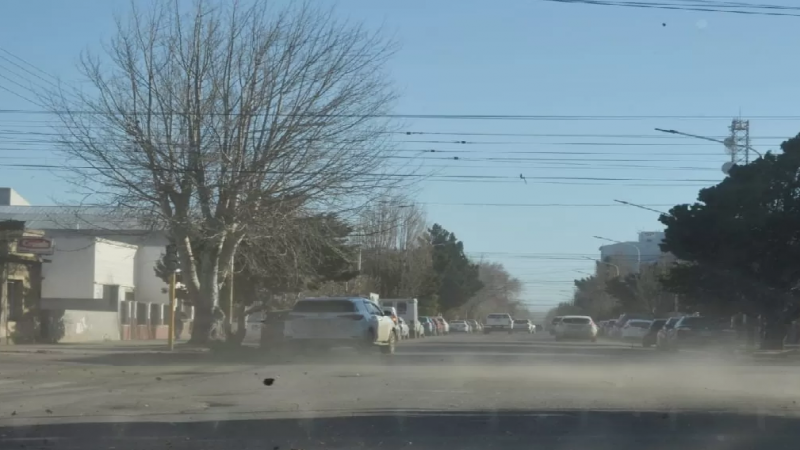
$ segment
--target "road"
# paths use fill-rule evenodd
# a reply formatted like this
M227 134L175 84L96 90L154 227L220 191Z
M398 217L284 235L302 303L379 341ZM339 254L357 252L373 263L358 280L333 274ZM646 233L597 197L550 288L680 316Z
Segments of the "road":
M614 342L555 342L547 335L455 335L402 342L392 359L337 350L325 357L266 359L250 355L219 358L204 354L170 354L115 350L111 347L36 353L0 353L0 448L107 449L193 448L281 449L422 448L506 449L555 448L629 449L656 448L708 449L797 448L800 444L799 365L758 362L728 355L688 351L673 355Z

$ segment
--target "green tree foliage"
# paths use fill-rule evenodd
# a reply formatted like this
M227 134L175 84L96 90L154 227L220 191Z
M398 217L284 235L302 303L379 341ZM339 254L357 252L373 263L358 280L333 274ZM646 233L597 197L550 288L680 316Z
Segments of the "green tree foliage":
M661 249L672 253L685 263L665 280L670 288L699 299L705 293L718 310L725 303L731 306L727 309L765 315L774 323L781 322L794 313L798 297L793 295L800 280L800 135L784 142L781 146L782 153L769 153L747 165L734 167L723 181L714 186L700 190L697 203L677 205L659 219L666 227L666 237Z
M438 299L441 310L446 311L457 308L463 305L477 292L483 287L483 283L479 280L479 270L478 265L474 263L465 255L463 242L458 241L454 233L448 231L438 224L434 224L428 231L432 248L433 269L438 279Z
M234 261L234 306L241 311L257 301L267 306L276 295L296 293L306 289L313 289L327 281L349 281L358 274L356 267L357 249L347 242L353 228L334 214L318 214L292 219L291 233L285 233L279 238L245 239L241 244ZM170 279L162 256L153 267L157 276L167 283ZM190 305L194 303L185 288L176 290L176 297ZM230 297L224 295L220 303L223 310L227 310ZM221 274L219 282L227 287L227 274ZM245 314L237 314L242 319Z
M669 271L669 266L664 263L656 263L652 264L641 264L640 273L609 279L606 284L606 292L617 300L617 312L627 312L650 313L658 315L673 311L675 306L674 298L675 294L667 291L666 287L662 284L662 280Z

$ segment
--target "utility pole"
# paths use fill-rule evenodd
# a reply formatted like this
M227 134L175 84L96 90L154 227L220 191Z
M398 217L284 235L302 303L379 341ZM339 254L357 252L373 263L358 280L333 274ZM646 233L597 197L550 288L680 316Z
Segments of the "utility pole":
M166 255L164 259L166 270L170 273L169 284L169 301L168 334L168 348L170 351L174 350L175 332L176 300L176 289L178 266L178 261L177 246L173 244L169 244L166 248Z
M169 319L168 329L169 333L168 340L168 347L170 351L174 350L175 332L175 325L176 293L176 273L172 272L170 276L169 291Z
M233 320L234 304L234 258L232 255L229 266L229 300L228 317L228 321L229 333L233 335L234 324Z

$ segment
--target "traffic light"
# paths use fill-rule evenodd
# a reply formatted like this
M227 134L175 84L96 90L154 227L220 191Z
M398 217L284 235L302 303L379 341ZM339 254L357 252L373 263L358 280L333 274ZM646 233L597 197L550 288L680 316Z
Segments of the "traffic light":
M174 272L178 269L179 265L178 259L177 246L173 244L166 245L166 254L164 258L164 265L168 272Z

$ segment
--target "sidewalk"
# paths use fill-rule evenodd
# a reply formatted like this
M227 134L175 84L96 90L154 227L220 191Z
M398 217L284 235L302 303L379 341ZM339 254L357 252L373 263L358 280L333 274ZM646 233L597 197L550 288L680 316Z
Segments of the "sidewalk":
M209 348L191 346L184 342L177 342L172 352L168 350L166 341L141 340L143 341L104 341L80 343L38 344L0 345L0 353L75 354L100 353L142 353L147 354L162 353L203 353L208 352Z

